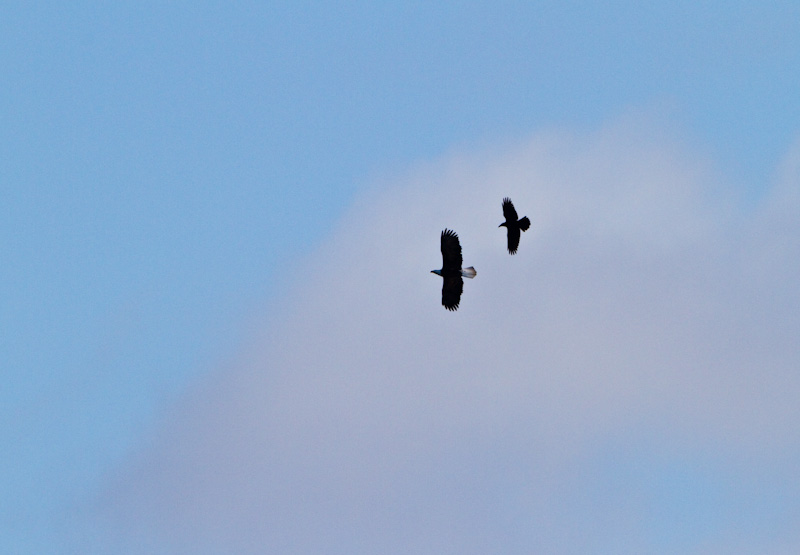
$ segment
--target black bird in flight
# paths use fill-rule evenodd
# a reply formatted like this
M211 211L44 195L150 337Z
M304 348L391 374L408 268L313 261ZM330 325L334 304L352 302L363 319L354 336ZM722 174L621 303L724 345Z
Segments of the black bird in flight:
M463 277L474 278L477 271L472 267L462 269L462 257L461 248L457 234L453 230L445 229L441 234L441 249L443 261L441 269L430 271L443 277L442 296L442 305L450 311L454 311L458 308L463 288Z
M507 247L510 254L515 254L518 248L520 239L520 230L525 231L529 229L530 225L530 221L526 216L518 220L518 215L510 199L507 197L503 199L502 209L506 221L500 224L499 227L507 227Z

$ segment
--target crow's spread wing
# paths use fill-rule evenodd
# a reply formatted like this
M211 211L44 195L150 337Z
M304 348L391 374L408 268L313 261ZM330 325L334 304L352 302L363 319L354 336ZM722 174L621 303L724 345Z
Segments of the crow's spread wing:
M507 222L512 222L516 223L518 219L517 213L510 199L507 197L503 199L503 203L502 205L504 217L505 217Z
M442 299L442 305L449 310L454 311L458 308L463 288L463 280L459 274L453 274L451 275L443 276Z
M455 273L460 273L462 262L462 258L461 249L458 237L454 231L445 228L441 235L441 250L443 259L442 274ZM460 288L459 293L460 296Z
M509 226L507 230L507 246L509 253L513 255L517 252L520 240L520 231L519 227L515 226Z

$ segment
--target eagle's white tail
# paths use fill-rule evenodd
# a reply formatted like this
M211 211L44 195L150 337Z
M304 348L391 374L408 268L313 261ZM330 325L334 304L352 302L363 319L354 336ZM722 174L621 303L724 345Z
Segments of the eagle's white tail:
M461 269L461 274L463 277L470 278L470 279L475 277L477 273L474 267L469 267L467 268Z

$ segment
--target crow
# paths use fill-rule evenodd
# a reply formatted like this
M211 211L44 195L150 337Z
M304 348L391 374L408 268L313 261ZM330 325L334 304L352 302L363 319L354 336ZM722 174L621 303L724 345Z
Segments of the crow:
M507 244L508 252L512 255L516 253L519 245L520 237L520 230L525 231L530 228L530 221L526 216L518 220L517 213L510 199L507 197L503 199L502 209L506 221L497 227L507 227Z
M462 259L461 248L457 234L453 230L445 229L441 234L441 250L443 261L441 270L431 270L431 272L443 277L442 296L442 305L450 311L454 311L458 308L463 288L463 277L474 278L477 271L472 267L462 269Z

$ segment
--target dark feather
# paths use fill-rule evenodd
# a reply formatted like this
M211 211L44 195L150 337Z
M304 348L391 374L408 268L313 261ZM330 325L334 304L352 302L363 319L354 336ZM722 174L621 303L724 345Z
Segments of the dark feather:
M516 211L511 200L507 196L503 201L502 207L504 216L507 222L517 222L518 216Z
M442 301L442 305L449 310L453 311L457 310L460 302L460 298L463 290L463 280L460 274L443 274Z
M461 248L457 234L453 230L445 229L441 235L441 251L443 259L442 273L445 275L452 273L460 274L462 263L462 257Z
M510 254L515 254L518 248L520 240L520 229L517 227L513 227L509 226L507 232L507 247Z

